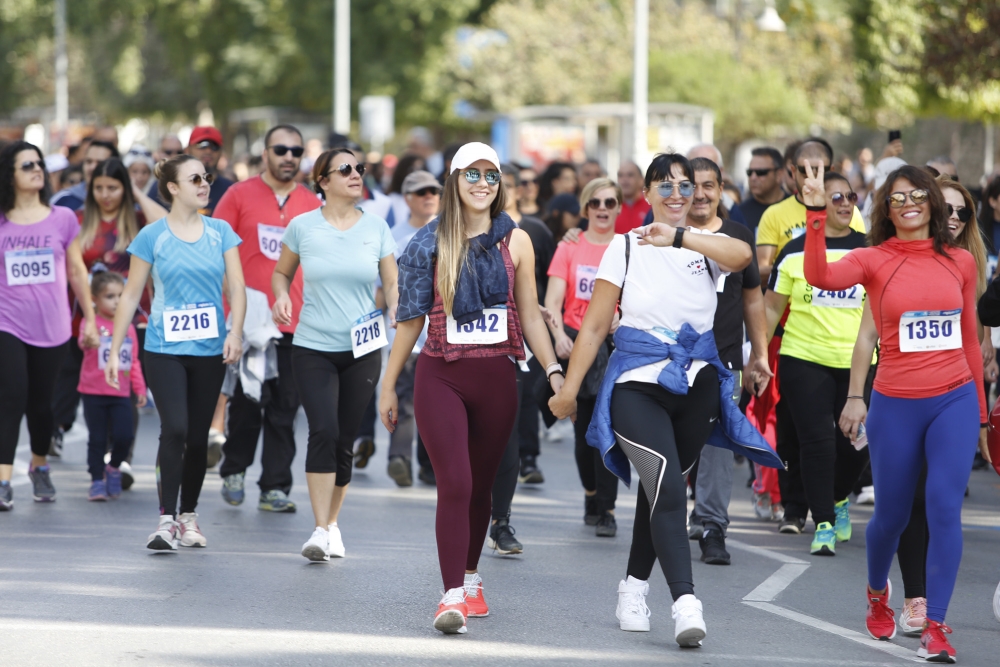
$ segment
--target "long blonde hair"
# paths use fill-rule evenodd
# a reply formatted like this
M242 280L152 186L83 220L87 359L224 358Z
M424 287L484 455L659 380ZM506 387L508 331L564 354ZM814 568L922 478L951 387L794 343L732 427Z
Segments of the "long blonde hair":
M935 179L942 189L948 188L960 192L965 202L965 207L972 212L972 216L961 232L955 239L953 245L966 250L972 254L977 266L977 297L982 296L986 289L988 283L987 268L987 257L986 248L977 221L975 203L969 191L959 182L952 180L949 175L943 174Z
M436 231L437 241L437 289L442 298L445 314L451 316L456 288L462 265L468 262L468 252L469 244L466 232L462 204L459 193L458 179L465 177L457 170L451 173L444 183L438 227ZM506 195L501 183L497 185L495 197L490 208L491 219L495 219L506 209Z
M132 187L128 172L121 161L116 158L111 158L98 164L93 173L87 189L84 211L79 238L81 248L86 250L93 244L102 220L101 212L93 192L95 182L98 177L107 177L119 181L123 188L122 200L116 218L116 227L117 237L113 251L123 253L138 234L139 228L132 191Z

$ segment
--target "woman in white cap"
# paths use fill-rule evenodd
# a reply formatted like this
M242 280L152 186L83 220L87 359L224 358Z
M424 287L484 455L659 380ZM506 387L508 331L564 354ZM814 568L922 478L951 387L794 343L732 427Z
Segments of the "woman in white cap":
M498 155L491 147L478 142L464 145L455 155L445 184L440 217L417 232L400 258L398 329L382 386L379 409L382 421L391 433L398 419L397 380L429 315L428 337L416 365L414 413L436 475L438 498L436 528L439 558L445 590L434 619L434 627L445 633L465 633L467 616L486 616L488 611L477 566L490 521L492 485L516 417L517 399L514 359L525 359L525 338L546 371L553 390L561 388L562 374L538 306L534 273L534 255L530 239L506 214Z

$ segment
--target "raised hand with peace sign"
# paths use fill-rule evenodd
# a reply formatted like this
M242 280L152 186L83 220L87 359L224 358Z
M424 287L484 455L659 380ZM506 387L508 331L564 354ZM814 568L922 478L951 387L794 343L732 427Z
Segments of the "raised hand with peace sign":
M825 197L824 174L824 166L822 160L817 160L813 161L806 159L804 167L806 171L806 180L804 181L801 194L803 202L806 206L813 207L825 207L827 203ZM815 161L816 167L812 166Z

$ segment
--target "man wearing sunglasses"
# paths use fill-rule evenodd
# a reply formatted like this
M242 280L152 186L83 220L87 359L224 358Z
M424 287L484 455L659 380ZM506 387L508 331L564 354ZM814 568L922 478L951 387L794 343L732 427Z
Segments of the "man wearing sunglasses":
M761 217L757 233L757 256L762 281L766 282L773 266L775 258L789 241L805 234L806 225L806 208L800 198L799 193L767 208ZM833 149L825 139L812 137L800 144L794 154L796 192L800 193L806 178L806 161L811 160L814 166L819 160L823 163L825 171L829 171L833 158ZM865 234L866 228L861 213L855 208L851 228Z
M222 149L223 141L221 133L218 129L208 126L198 126L193 129L191 134L186 152L200 160L205 167L206 171L214 177L210 190L209 205L200 212L205 215L212 216L214 210L227 190L234 183L220 174L217 168L222 155Z
M277 377L265 380L255 401L246 395L242 381L237 381L230 402L229 436L223 446L224 460L219 472L224 481L221 495L230 505L243 503L245 471L254 461L258 439L263 428L259 510L277 512L295 512L295 505L287 498L292 486L291 466L296 450L292 424L300 403L291 372L291 344L302 303L302 272L297 272L289 291L293 306L291 325L278 326L283 337L266 342L265 351L274 343L277 363ZM271 278L281 251L281 239L289 222L298 215L317 209L321 203L314 193L295 181L303 153L303 140L299 130L289 125L278 125L268 131L264 138L263 173L233 185L224 193L213 215L227 221L244 242L239 247L248 294L248 317L245 325L244 340L254 340L253 303L263 301L252 296L255 291L265 294L269 308L274 304ZM270 313L263 313L264 321L270 322ZM241 378L247 366L241 362Z
M764 212L768 207L781 201L787 196L781 186L782 170L784 159L781 153L777 149L770 147L759 147L752 150L750 163L746 171L748 182L748 197L738 206L746 219L748 228L755 233Z

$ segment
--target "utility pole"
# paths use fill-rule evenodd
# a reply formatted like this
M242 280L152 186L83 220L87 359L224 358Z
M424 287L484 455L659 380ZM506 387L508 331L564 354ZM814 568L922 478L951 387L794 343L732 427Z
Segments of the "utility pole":
M349 134L351 126L350 61L350 0L334 0L334 30L333 127L334 131L345 136Z
M645 169L648 150L648 98L649 0L635 0L634 50L633 93L633 118L634 138L632 159L639 165L641 172Z
M55 122L60 144L64 139L68 124L68 81L67 77L68 61L66 50L66 0L55 0L54 24L56 53L55 58Z

